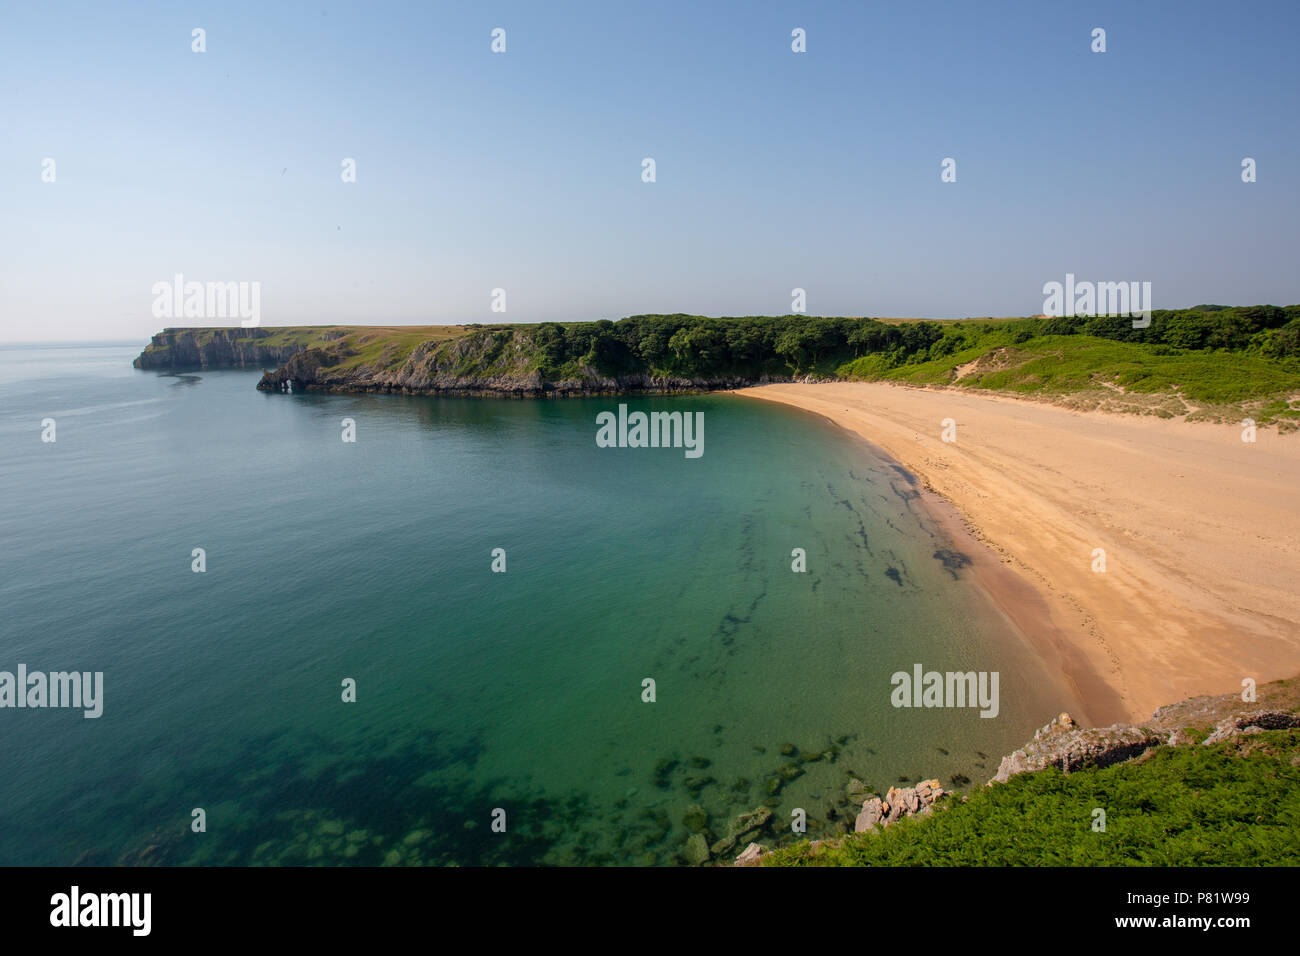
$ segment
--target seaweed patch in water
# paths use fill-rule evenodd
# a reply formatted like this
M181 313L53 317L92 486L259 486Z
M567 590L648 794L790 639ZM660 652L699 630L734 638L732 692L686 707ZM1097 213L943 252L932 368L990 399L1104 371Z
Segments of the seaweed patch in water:
M191 838L183 826L159 828L152 808L118 806L113 810L134 832L117 861L119 865L463 865L480 866L536 864L540 862L617 862L616 848L599 843L601 835L584 829L594 816L587 795L575 791L562 798L541 797L515 781L487 780L474 784L452 780L446 770L471 767L479 755L477 742L454 748L439 747L436 734L423 734L392 753L360 757L317 741L334 759L322 770L319 749L307 758L277 751L274 764L251 776L245 763L182 774L178 784L184 792L219 792L244 771L233 820L225 808L229 826L211 828L200 840ZM504 806L509 826L504 834L493 830L491 810ZM103 862L111 854L100 848L87 851L78 862ZM248 753L262 753L250 739Z
M941 563L944 569L950 573L955 580L959 578L958 571L971 565L973 560L965 554L947 549L939 549L934 552L933 557Z

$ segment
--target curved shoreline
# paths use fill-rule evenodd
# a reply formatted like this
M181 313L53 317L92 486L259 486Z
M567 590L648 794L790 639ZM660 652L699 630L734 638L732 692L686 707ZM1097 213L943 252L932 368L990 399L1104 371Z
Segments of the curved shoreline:
M1102 726L1124 721L1131 716L1121 696L1095 669L1073 643L1070 635L1053 620L1050 606L1033 586L1000 561L986 541L982 540L953 503L923 484L922 501L941 528L953 541L969 543L967 551L977 585L989 600L1009 621L1016 634L1051 672L1058 675L1073 699L1060 701L1054 711L1067 711L1079 717L1085 725Z
M847 440L866 446L873 457L878 458L903 475L918 496L924 514L934 525L936 530L970 562L965 569L973 576L978 596L986 602L990 618L1003 620L1003 629L993 636L1004 644L1017 644L1012 653L1031 654L1058 683L1058 694L1052 695L1051 714L1066 711L1079 717L1087 725L1104 725L1125 721L1129 716L1122 699L1091 665L1052 618L1051 609L1037 590L1004 564L950 500L934 491L921 477L872 440L831 417L785 401L779 402L814 416L845 434Z
M1294 542L1300 540L1300 509L1292 491L1300 481L1300 440L1260 431L1261 447L1243 446L1235 426L1196 425L1067 409L950 389L919 389L880 383L762 385L732 393L802 408L853 432L914 473L935 499L932 509L953 533L978 540L976 575L993 600L1023 633L1038 656L1066 679L1084 702L1083 712L1093 724L1146 718L1155 708L1187 696L1238 690L1247 676L1261 683L1293 674L1300 666L1300 600L1292 584L1300 567ZM956 421L960 441L949 444L939 440L944 418ZM1094 549L1105 546L1108 573L1095 573Z

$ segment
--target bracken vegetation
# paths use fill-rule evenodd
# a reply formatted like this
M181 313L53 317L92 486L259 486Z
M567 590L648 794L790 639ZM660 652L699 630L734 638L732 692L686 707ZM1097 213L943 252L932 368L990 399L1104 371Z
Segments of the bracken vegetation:
M763 865L776 866L1186 866L1292 866L1300 864L1300 729L1254 733L1208 747L1197 744L1157 748L1141 759L1099 769L1091 768L1065 775L1055 768L1016 776L1006 783L979 789L965 799L950 797L929 817L904 819L882 830L815 845L806 842L764 856ZM1093 831L1096 808L1105 810L1105 832Z

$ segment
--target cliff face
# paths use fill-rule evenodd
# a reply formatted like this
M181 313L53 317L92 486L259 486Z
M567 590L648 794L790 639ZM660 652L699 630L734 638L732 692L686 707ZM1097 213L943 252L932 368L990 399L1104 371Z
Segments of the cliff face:
M790 379L749 379L741 377L680 377L643 374L608 376L589 368L582 376L548 380L538 369L519 368L515 370L459 368L429 356L414 357L395 368L364 365L339 368L330 363L333 357L318 350L304 350L292 356L277 370L265 372L257 387L262 390L312 390L342 392L384 392L406 394L437 394L471 396L501 396L527 398L638 393L662 394L727 389Z
M673 373L650 369L648 363L625 356L621 362L598 360L593 352L579 358L556 354L553 330L531 326L479 326L371 327L328 326L324 327L167 329L157 334L133 364L140 369L219 368L274 368L263 376L257 387L265 391L298 390L529 397L639 393L699 392L796 379L759 370Z
M153 336L149 344L134 361L134 367L141 369L260 367L281 365L307 346L300 343L284 343L271 329L238 327L214 329L167 329Z
M625 374L607 374L589 365L567 366L559 372L546 368L544 347L536 341L533 329L515 327L474 330L449 339L429 339L406 345L393 341L367 342L344 336L294 354L274 371L265 373L257 388L264 390L303 390L529 397L557 397L575 395L693 392L732 388L793 379L736 375L675 376L642 371Z

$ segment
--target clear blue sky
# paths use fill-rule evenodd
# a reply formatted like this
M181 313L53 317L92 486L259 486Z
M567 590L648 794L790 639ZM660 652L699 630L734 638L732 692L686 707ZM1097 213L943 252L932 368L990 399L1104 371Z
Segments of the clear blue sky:
M151 316L152 284L180 272L193 281L260 281L263 324L582 320L649 312L785 314L793 287L806 288L809 314L964 316L1039 313L1047 280L1152 281L1154 306L1300 302L1296 233L1300 194L1299 2L1020 3L206 3L6 3L0 17L0 341L141 338L165 324ZM489 312L492 288L507 289L507 315ZM790 52L792 28L807 30L807 54ZM492 28L507 29L507 53L490 52ZM1107 29L1107 53L1090 52L1092 28ZM206 29L207 53L191 53L191 28ZM1258 182L1241 183L1241 159L1257 160ZM657 160L657 183L641 182L641 158ZM957 160L957 183L940 183L943 158ZM356 158L357 183L340 181L343 158ZM55 159L57 182L41 182L41 161Z

